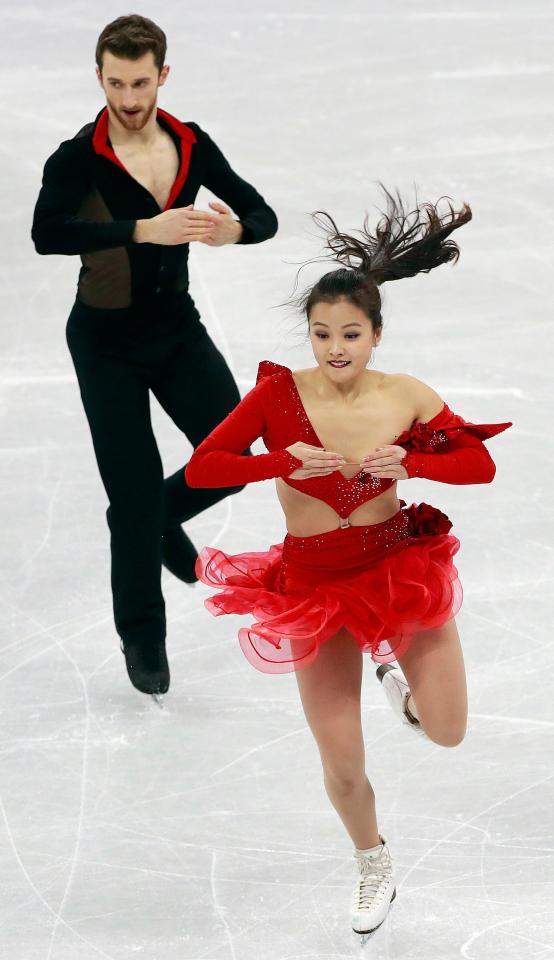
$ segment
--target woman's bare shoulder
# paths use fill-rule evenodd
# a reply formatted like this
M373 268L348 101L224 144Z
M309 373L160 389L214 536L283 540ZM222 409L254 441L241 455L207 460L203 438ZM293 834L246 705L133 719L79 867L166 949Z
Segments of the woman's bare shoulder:
M399 400L408 404L413 411L414 419L422 421L430 420L442 410L444 402L438 393L431 387L412 375L400 373L385 374L385 383L393 395L397 396Z
M314 376L318 372L318 367L310 367L290 371L294 381L300 390L306 390L308 394L313 387L314 381Z

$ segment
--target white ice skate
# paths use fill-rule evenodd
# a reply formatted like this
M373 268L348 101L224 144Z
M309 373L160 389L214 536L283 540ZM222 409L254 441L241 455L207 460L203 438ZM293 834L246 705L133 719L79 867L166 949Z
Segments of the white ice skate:
M353 891L351 910L352 929L359 934L366 935L371 933L383 923L396 894L393 866L389 850L385 839L381 836L382 848L373 852L366 852L356 849L354 855L358 863L360 874Z
M381 683L390 705L395 713L403 723L409 726L421 736L426 736L419 722L406 711L407 703L410 696L410 690L405 676L399 667L383 664L376 669L377 677Z

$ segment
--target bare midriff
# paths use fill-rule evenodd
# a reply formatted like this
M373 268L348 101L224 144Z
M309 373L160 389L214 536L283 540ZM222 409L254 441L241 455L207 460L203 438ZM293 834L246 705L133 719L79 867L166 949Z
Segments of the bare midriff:
M341 518L331 506L323 501L301 492L287 484L279 477L276 481L277 494L285 515L287 531L294 536L305 537L332 531L341 526ZM357 508L348 516L350 526L363 526L383 522L396 514L400 506L396 482L383 493Z

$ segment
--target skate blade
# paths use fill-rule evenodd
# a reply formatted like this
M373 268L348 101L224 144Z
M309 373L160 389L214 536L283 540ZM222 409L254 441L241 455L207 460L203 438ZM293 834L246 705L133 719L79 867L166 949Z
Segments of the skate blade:
M360 947L363 947L372 940L381 928L382 928L384 921L380 924L377 927L370 931L365 933L359 933L357 934L359 941Z
M154 702L160 709L164 709L164 698L163 694L156 693L152 693L151 696Z
M376 927L370 931L362 932L354 930L354 934L355 933L361 947L365 946L374 936L377 932L382 926L384 921Z

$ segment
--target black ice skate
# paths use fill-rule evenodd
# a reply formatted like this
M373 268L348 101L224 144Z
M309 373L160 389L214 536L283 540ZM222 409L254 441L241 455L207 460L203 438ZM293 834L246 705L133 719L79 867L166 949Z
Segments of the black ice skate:
M161 705L161 696L168 691L170 683L170 674L164 639L157 640L121 641L121 649L125 657L127 671L132 684L138 691L152 696L157 703Z

